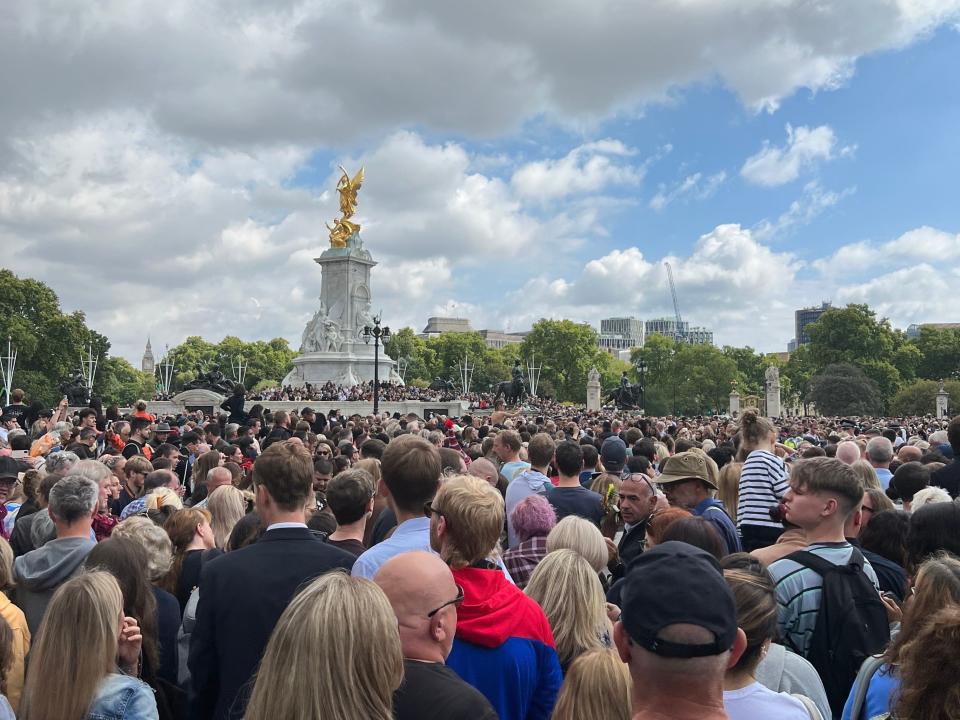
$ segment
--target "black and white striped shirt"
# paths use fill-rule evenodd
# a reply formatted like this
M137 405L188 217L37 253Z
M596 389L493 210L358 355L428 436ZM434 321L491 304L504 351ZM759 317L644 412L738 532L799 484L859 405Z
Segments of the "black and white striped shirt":
M769 511L771 507L777 505L788 489L788 474L784 461L774 454L764 450L755 450L749 454L742 468L739 484L739 497L737 511L737 523L738 529L744 525L769 527L781 529L783 525L770 519Z

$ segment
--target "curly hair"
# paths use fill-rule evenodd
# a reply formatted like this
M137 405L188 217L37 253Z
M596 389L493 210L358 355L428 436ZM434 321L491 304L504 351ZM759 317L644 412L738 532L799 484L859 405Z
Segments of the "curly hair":
M910 642L903 647L899 669L900 688L895 700L891 717L899 719L920 720L938 720L960 717L960 684L955 680L960 669L960 657L955 650L960 644L960 606L954 605L938 610Z

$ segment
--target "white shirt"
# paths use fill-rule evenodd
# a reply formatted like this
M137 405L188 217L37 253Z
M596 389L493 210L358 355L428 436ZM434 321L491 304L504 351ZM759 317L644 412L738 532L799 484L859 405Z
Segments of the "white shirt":
M274 523L268 526L266 532L276 529L299 528L307 529L307 525L305 523L295 522L277 522L279 523Z
M751 684L738 690L724 691L723 695L725 712L730 720L804 720L810 720L810 716L803 704L797 699L786 693L777 693L756 682Z

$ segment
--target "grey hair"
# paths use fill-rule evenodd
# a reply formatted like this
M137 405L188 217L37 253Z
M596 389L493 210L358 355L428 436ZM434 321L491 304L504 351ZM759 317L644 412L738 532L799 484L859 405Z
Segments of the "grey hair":
M121 455L104 455L100 457L99 462L103 463L106 467L112 471L114 470L120 459L126 459Z
M866 455L869 460L879 463L889 463L892 459L894 454L892 443L888 438L880 436L881 437L875 437L869 440L866 447Z
M91 516L97 505L100 490L98 483L82 474L76 474L72 471L54 485L50 492L48 507L52 516L67 524L71 524L85 517Z
M214 477L217 471L221 471L225 472L230 475L232 480L232 474L229 469L223 466L215 466L208 471L205 479L208 484Z
M48 509L45 508L35 513L30 524L30 539L34 549L39 548L46 544L47 542L56 538L56 528L51 518L50 518Z
M170 569L173 559L173 552L172 543L165 530L146 517L138 516L132 516L119 523L114 529L111 537L126 538L135 542L145 549L148 557L147 572L153 582L163 577Z
M53 432L57 433L72 432L74 427L72 423L64 421L60 421L55 424L53 428Z
M75 453L68 451L61 451L50 454L47 458L45 468L48 473L57 473L66 474L79 462L79 458Z
M240 425L237 423L228 423L224 429L224 436L231 435L231 434L239 431Z
M111 470L103 463L96 460L86 459L78 462L69 472L69 476L81 476L99 484L104 480L112 476Z

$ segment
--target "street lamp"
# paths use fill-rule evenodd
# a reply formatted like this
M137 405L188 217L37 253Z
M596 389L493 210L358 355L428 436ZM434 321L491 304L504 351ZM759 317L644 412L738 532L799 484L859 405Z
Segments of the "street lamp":
M646 361L641 359L636 363L636 368L640 376L640 393L641 395L640 400L641 410L645 413L645 375L648 365Z
M390 334L390 330L388 326L381 327L381 317L378 315L373 318L373 327L369 326L365 326L362 332L365 343L369 344L371 337L374 341L375 357L374 373L373 396L373 414L378 417L379 413L379 349L381 342L389 338Z

